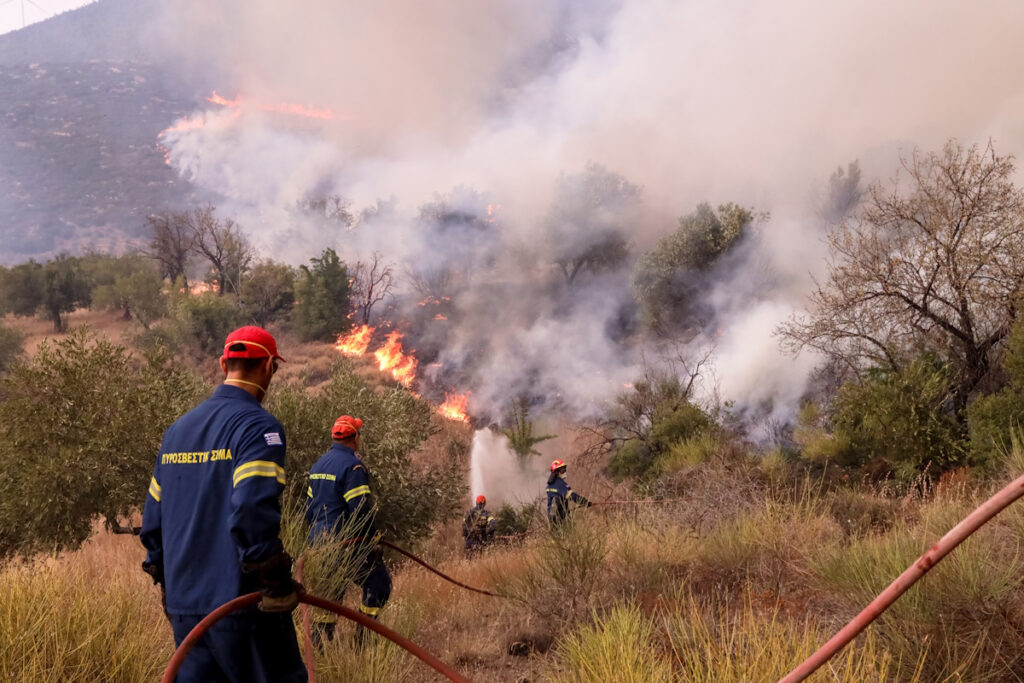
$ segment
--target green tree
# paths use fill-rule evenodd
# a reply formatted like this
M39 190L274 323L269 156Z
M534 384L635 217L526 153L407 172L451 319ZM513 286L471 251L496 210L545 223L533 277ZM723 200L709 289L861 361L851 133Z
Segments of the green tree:
M167 352L158 349L147 354L139 365L125 349L78 329L56 342L43 342L32 359L15 365L3 382L0 421L4 426L4 438L0 444L0 460L6 475L0 478L0 556L75 548L88 537L97 518L113 523L140 506L163 433L172 421L194 405L206 390L198 378L170 362Z
M31 316L36 314L43 301L43 265L31 259L26 262L6 269L0 282L0 295L3 310L18 316Z
M529 419L529 405L525 397L519 397L513 402L508 420L510 427L502 430L509 442L509 448L523 460L530 455L541 455L535 448L536 445L544 441L556 438L555 435L533 436L534 423Z
M185 342L194 344L203 354L219 356L223 349L223 341L231 330L239 326L243 319L236 300L232 295L222 296L212 292L206 292L199 295L187 295L179 299L174 309L170 324L182 334Z
M40 308L53 323L55 333L64 332L63 315L90 303L91 287L81 266L79 259L62 254L47 262L42 268L42 299Z
M286 264L265 260L253 266L242 283L240 297L245 313L259 325L264 327L272 320L289 312L294 304L295 296L294 288L296 275L295 269Z
M140 254L127 254L120 257L103 257L89 261L90 279L93 285L91 307L97 309L121 311L125 320L135 319L146 329L166 313L166 298L163 291L163 281L157 269L151 261Z
M668 333L686 324L693 314L693 302L696 298L701 275L739 242L749 225L759 216L752 210L730 203L721 204L715 209L705 202L698 205L694 213L681 217L676 231L660 240L652 250L641 255L634 270L633 289L643 317L653 327Z
M333 249L327 248L319 257L311 258L309 266L300 266L295 283L295 304L292 315L293 328L304 340L331 340L350 327L351 323L349 319L351 282L347 268Z
M428 468L416 467L411 456L436 430L432 425L433 408L404 388L394 387L381 391L368 386L355 372L351 363L339 359L328 382L317 394L310 394L305 387L295 384L274 385L269 394L266 407L284 424L287 436L288 454L287 475L294 494L304 496L309 467L331 446L329 427L340 414L350 414L364 419L360 451L371 473L371 486L378 504L378 521L383 531L392 540L417 540L429 536L435 524L456 517L465 492L464 475L461 463L466 445L453 444L447 462Z
M554 199L544 219L545 233L549 239L547 247L553 262L557 265L567 284L573 285L581 274L613 270L624 265L629 255L629 243L626 236L634 230L639 217L641 188L597 164L589 163L581 174L562 175L557 182Z

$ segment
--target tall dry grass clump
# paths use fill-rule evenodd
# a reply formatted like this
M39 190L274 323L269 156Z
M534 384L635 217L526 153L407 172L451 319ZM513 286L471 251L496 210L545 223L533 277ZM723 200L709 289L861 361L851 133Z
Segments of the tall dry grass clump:
M80 551L58 558L44 557L6 565L0 572L0 679L13 681L52 682L64 681L131 682L158 680L173 651L172 633L161 608L158 590L139 568L144 553L135 538L98 535Z

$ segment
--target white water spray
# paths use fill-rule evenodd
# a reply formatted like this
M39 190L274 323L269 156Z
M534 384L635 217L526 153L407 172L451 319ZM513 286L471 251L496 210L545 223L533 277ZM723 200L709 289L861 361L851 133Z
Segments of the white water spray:
M508 440L502 433L488 429L476 430L473 438L470 459L470 489L473 499L482 494L486 496L489 508L496 509L505 503L520 504L533 500L543 494L546 478L545 460L541 457L532 457L522 460L508 447Z

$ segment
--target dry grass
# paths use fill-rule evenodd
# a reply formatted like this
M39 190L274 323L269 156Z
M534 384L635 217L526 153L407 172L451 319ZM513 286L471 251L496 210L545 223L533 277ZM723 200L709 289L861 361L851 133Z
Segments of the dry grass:
M4 567L0 575L0 679L15 681L155 681L173 652L172 633L160 606L159 591L138 567L145 555L136 538L99 534L77 553L58 557L44 557Z
M575 526L556 538L538 527L518 546L495 548L473 562L463 559L458 523L443 525L417 551L463 582L504 593L506 600L465 592L410 563L392 557L394 594L381 619L477 681L541 680L602 681L740 681L777 679L823 642L984 497L989 489L960 472L933 488L898 497L884 487L827 487L817 480L797 479L780 455L759 462L741 453L711 453L709 443L683 447L650 492L676 501L662 505L593 508L578 513ZM159 607L159 593L138 567L144 555L136 538L99 533L80 552L43 558L0 568L0 680L151 681L157 679L172 650L171 631ZM817 680L858 681L1024 680L1024 584L1019 539L1024 531L1024 502L1003 514L948 558L827 667ZM394 647L377 641L363 651L351 646L352 627L342 624L335 643L314 658L320 681L434 681L429 669ZM284 338L290 353L285 372L306 372L315 391L316 375L335 361L331 344L300 344ZM439 431L415 457L419 466L431 466L452 457L449 442L469 439L471 428L438 418ZM595 500L626 498L625 491L602 480L597 461L578 463L572 483ZM71 324L86 322L116 340L128 328L116 315L86 312L73 314ZM16 320L12 324L29 332L29 350L49 334L49 322ZM289 547L301 551L306 543L302 531L289 529ZM1024 469L1024 450L1008 454L1017 469ZM357 590L348 589L347 604L358 604ZM311 576L310 587L326 586L321 577Z

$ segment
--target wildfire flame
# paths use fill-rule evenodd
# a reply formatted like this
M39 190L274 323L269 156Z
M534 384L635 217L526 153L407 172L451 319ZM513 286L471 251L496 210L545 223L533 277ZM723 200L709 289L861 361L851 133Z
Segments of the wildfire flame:
M289 103L282 103L274 105L248 101L239 96L234 99L228 99L214 91L205 99L209 102L226 108L229 111L207 112L194 116L183 117L157 135L159 140L169 133L200 129L211 123L218 123L236 119L246 110L252 109L323 120L334 120L336 117L332 110ZM170 163L168 151L158 142L157 146L163 152L166 163ZM338 120L351 120L351 117L343 116Z
M357 357L365 354L368 348L375 328L368 325L363 325L347 335L339 336L335 348L344 355L352 357Z
M448 419L469 423L469 418L467 412L467 404L470 392L463 394L457 394L453 392L446 392L444 402L438 409L438 413Z
M388 334L384 344L374 352L380 370L391 373L396 380L407 387L411 386L416 377L418 362L411 354L407 355L403 351L401 340L402 336L400 332L394 331Z
M391 331L387 336L383 345L373 352L379 368L383 372L389 372L394 379L409 388L415 380L419 364L412 352L404 352L401 340L403 334L397 331ZM363 325L348 334L340 336L334 346L341 354L352 357L357 357L366 354L371 343L375 328L368 325ZM470 393L460 394L445 391L445 402L437 408L437 412L447 419L469 423L467 404Z

